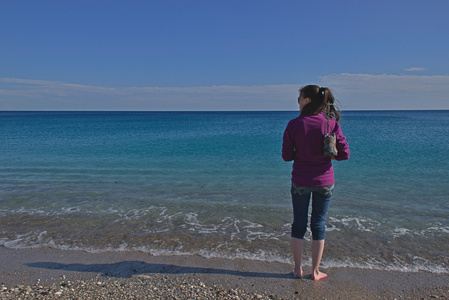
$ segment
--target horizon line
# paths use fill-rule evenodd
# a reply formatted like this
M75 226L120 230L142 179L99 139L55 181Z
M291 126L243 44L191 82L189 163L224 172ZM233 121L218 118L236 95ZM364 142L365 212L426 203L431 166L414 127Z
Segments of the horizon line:
M137 112L135 113L144 112L299 112L299 110L1 110L0 108L0 112ZM340 112L370 111L431 111L449 111L449 109L344 109L346 110L340 110Z

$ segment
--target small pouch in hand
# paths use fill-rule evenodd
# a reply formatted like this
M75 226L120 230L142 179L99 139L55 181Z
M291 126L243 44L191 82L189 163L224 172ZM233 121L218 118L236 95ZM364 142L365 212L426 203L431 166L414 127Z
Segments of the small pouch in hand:
M336 147L336 138L334 133L328 133L326 134L325 134L323 139L324 145L323 150L324 148L324 155L327 156L337 156L338 153Z

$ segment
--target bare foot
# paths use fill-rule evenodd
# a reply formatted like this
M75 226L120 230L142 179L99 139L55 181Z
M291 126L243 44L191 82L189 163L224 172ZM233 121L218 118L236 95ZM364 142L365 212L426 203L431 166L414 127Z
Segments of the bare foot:
M301 268L298 273L296 270L293 270L293 274L295 279L299 279L303 277L303 271Z
M318 273L312 273L312 280L318 281L319 280L326 278L328 275L325 273L319 272L318 270Z

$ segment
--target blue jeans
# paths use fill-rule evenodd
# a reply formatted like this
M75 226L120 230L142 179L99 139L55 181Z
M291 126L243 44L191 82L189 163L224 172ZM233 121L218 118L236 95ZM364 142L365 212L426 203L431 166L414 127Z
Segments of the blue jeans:
M291 194L292 194L293 216L294 217L291 230L291 236L299 239L303 239L307 229L308 219L308 212L310 199L312 195L311 227L312 237L313 240L324 240L326 227L325 224L329 206L333 193L334 185L323 187L298 187L292 183Z

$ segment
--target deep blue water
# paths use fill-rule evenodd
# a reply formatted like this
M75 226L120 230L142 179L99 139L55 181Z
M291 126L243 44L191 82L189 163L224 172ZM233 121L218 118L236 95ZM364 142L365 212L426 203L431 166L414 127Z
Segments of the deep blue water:
M138 250L158 255L191 253L211 257L240 257L263 260L290 261L289 228L291 220L290 179L291 164L281 159L282 133L288 121L297 116L299 112L0 112L0 245L12 248L29 247L48 247L94 251L113 250L117 251ZM446 156L449 143L449 111L349 111L343 113L343 132L350 144L351 156L349 161L335 162L336 188L329 215L326 252L323 261L324 266L345 266L412 271L448 272L449 226L448 215L449 161Z

